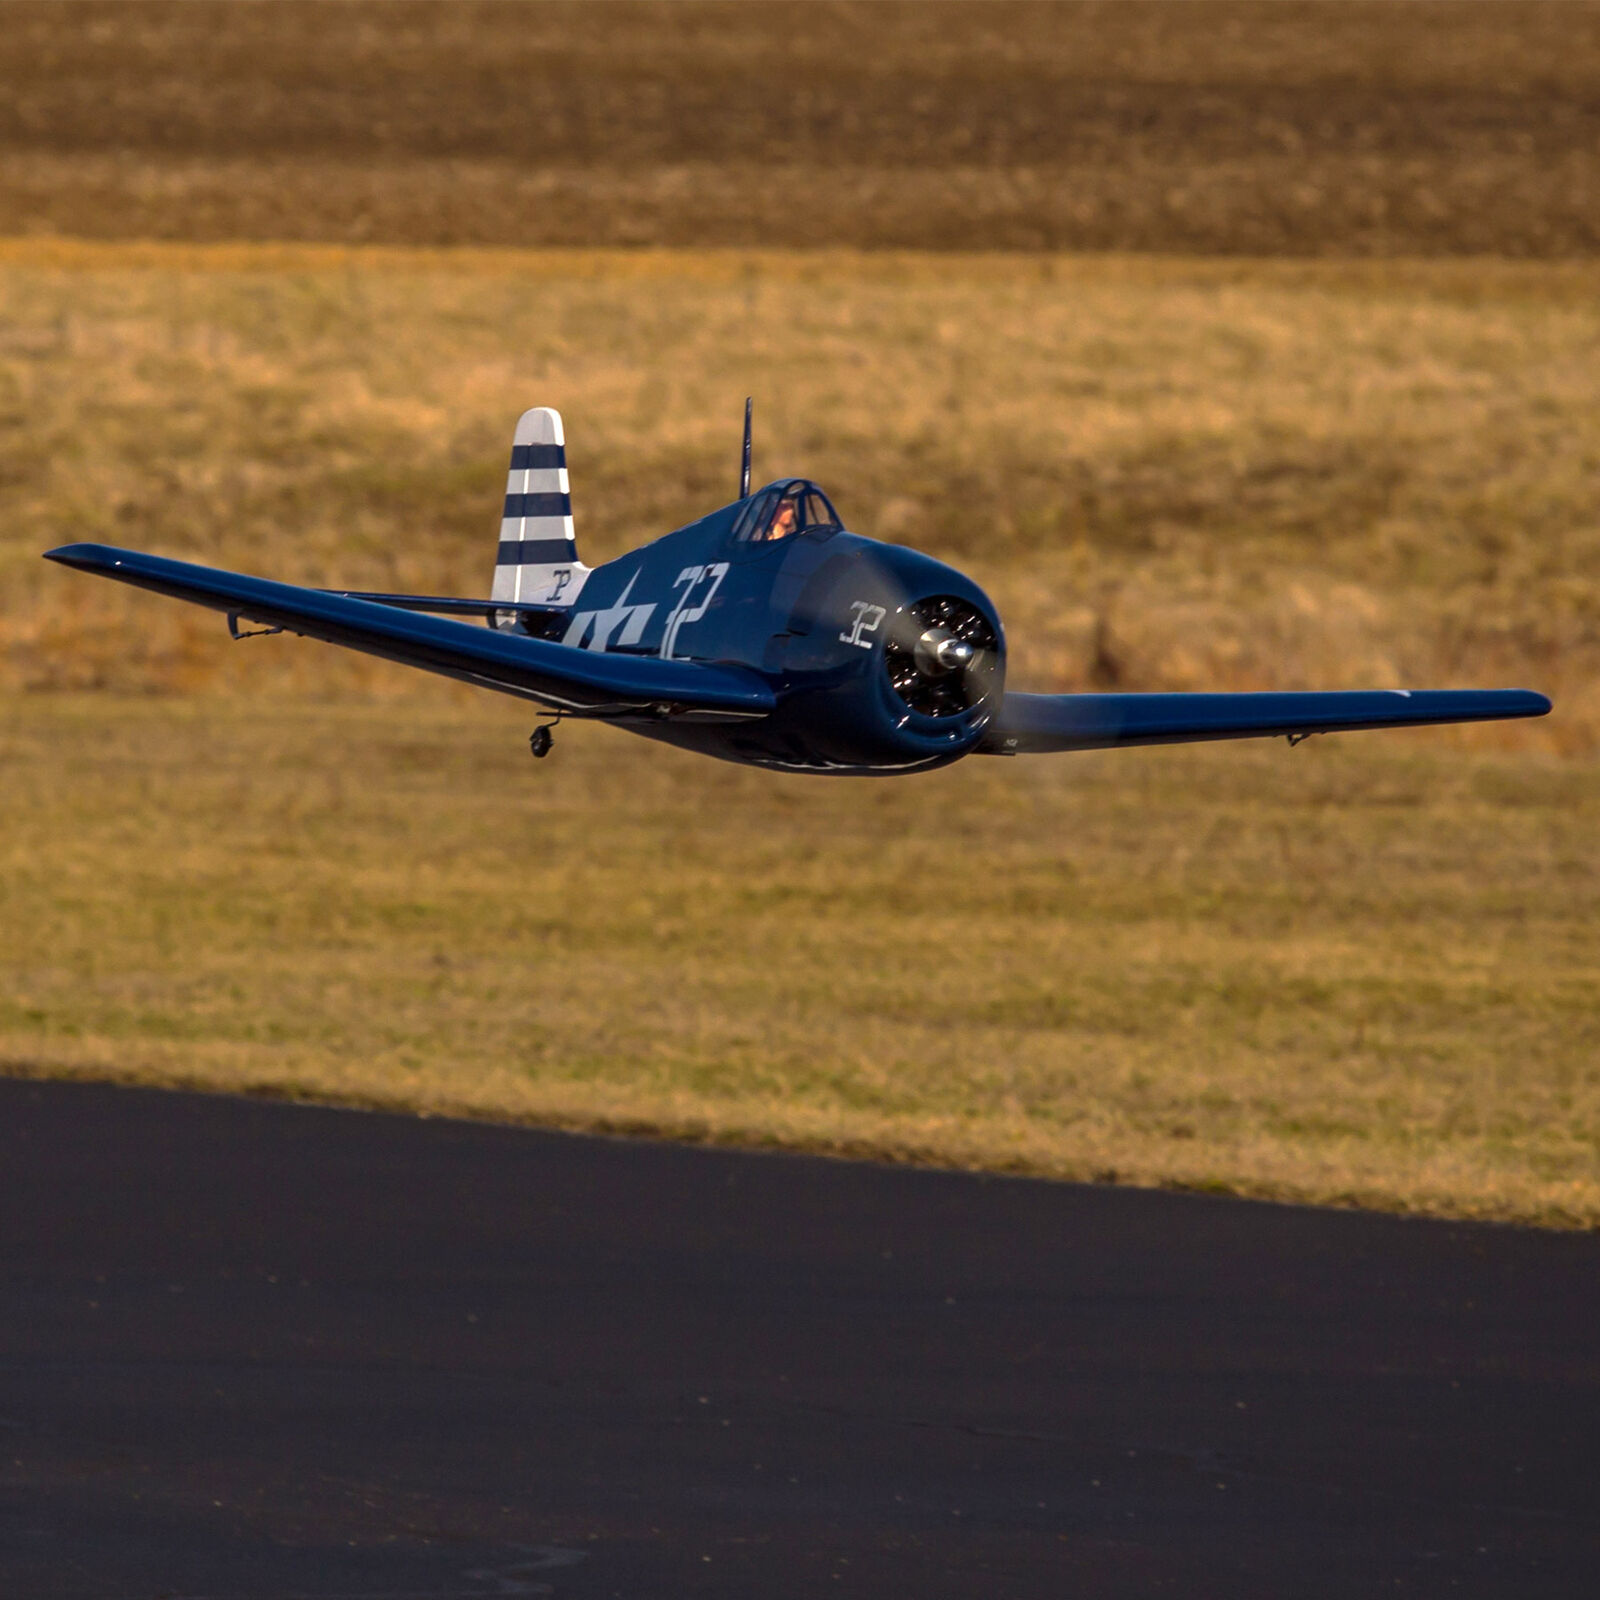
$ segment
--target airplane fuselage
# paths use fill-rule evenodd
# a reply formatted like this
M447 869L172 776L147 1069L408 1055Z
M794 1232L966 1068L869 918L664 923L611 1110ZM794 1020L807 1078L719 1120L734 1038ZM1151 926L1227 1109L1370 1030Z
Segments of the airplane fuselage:
M617 724L678 746L737 762L795 770L889 774L944 765L968 753L982 737L1003 683L1003 639L994 606L965 575L918 552L833 528L809 529L769 543L740 536L750 522L750 502L741 500L590 571L572 604L522 613L526 631L584 650L741 666L762 674L778 695L777 713L757 720L689 721L642 714L617 716ZM913 608L936 600L971 608L991 630L982 697L972 703L919 710L895 689L888 662L903 655L916 672L918 641L930 630ZM922 667L941 675L923 648Z

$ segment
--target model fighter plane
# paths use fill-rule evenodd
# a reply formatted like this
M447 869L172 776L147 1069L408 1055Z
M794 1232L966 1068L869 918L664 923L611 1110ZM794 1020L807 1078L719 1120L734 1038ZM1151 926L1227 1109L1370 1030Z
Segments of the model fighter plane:
M71 544L48 552L48 559L225 612L232 636L290 631L531 700L553 716L530 736L534 755L547 754L555 720L591 718L725 760L797 772L884 775L933 769L972 754L1002 755L1263 736L1300 740L1314 733L1535 716L1551 709L1544 695L1520 689L1322 692L1025 694L1005 687L1005 638L994 605L967 576L919 552L848 532L819 485L796 477L750 491L750 406L747 400L738 500L593 570L578 561L561 417L548 407L528 410L516 427L491 596L475 599L316 590L92 543Z

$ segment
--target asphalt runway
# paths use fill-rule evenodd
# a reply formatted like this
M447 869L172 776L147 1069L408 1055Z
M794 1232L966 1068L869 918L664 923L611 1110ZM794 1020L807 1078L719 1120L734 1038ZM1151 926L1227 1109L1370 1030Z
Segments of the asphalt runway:
M0 1594L13 1600L264 1600L481 1596L1126 1596L1592 1595L1600 1584L1600 1238L638 1143L178 1094L0 1081Z

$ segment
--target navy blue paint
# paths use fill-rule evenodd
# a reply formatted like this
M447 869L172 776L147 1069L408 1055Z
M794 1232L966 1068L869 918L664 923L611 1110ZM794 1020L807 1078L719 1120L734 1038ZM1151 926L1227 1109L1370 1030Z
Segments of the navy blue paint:
M1112 694L1045 696L1004 692L1005 639L995 607L968 577L922 554L834 528L808 529L782 541L755 543L744 537L785 479L593 570L570 609L547 608L523 622L538 638L418 613L452 611L486 617L528 608L423 596L362 597L301 588L99 545L79 544L48 552L50 559L246 618L541 702L576 715L607 718L641 734L729 761L793 770L876 775L930 769L975 753L1010 754L1535 716L1551 709L1545 696L1516 689L1288 694ZM987 616L998 642L992 693L959 715L934 719L911 711L890 686L883 642L918 601L953 596ZM565 539L501 543L500 564L574 560L576 545ZM568 496L509 496L508 515L566 514ZM853 621L880 609L881 623L852 637Z
M571 515L571 502L569 494L554 492L541 493L509 494L505 497L503 515L507 518L529 518L562 517Z
M984 743L985 752L1030 753L1248 737L1291 735L1543 715L1552 708L1547 697L1524 689L1494 690L1338 691L1333 692L1088 694L1064 696L1009 694Z
M532 470L547 470L565 467L564 445L546 444L515 445L512 450L510 467L511 471Z
M490 687L607 717L660 705L702 711L763 715L775 707L773 691L760 676L740 667L644 660L624 655L577 652L556 643L495 632L464 623L400 610L389 606L95 544L74 544L47 553L52 560L293 632Z
M576 540L557 539L553 540L508 540L499 542L497 553L497 565L524 565L576 561Z
M530 607L524 603L451 597L332 590L322 591L347 598L370 601L406 610L447 615L475 616L485 618L504 612L533 609L538 610L549 609L538 606Z

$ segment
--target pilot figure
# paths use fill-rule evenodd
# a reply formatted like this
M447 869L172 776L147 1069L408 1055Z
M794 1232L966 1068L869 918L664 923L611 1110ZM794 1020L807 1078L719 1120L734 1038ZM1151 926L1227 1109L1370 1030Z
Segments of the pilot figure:
M767 542L777 541L788 537L797 531L799 524L799 512L797 496L789 495L781 499L768 525L764 537Z

